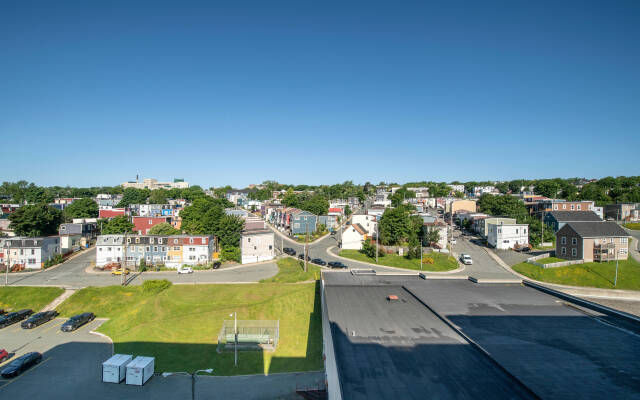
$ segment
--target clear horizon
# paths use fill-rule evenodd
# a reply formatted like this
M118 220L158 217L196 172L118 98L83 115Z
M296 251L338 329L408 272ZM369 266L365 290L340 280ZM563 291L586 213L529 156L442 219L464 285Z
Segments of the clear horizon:
M2 181L25 180L43 186L115 186L139 176L164 180L183 178L192 185L244 187L270 180L291 184L331 184L345 182L481 181L578 177L640 176L637 151L640 146L640 3L631 0L608 3L589 1L557 3L470 2L461 5L410 3L392 6L384 2L350 3L250 2L222 5L198 0L180 4L164 1L86 3L66 2L8 3L0 4L0 45L3 49L0 118Z

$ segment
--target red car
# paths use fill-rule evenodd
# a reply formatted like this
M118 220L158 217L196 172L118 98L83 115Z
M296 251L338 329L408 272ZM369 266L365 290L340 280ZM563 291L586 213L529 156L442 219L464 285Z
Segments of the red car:
M9 353L4 349L0 349L0 363L1 363L5 361L9 358Z

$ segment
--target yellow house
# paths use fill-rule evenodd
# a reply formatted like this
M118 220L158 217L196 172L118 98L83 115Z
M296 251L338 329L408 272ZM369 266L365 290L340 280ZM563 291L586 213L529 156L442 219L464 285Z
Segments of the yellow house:
M165 265L168 267L179 267L183 265L183 238L170 237L168 240L167 257Z
M447 211L454 214L458 211L462 211L462 210L466 211L475 212L477 211L476 204L476 200L456 200L451 202L449 206Z

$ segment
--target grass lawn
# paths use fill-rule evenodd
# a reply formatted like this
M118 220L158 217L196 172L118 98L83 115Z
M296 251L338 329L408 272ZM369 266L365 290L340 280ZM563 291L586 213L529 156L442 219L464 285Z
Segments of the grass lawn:
M633 230L640 230L640 223L628 223L624 225L627 228Z
M318 283L296 284L267 284L222 285L175 285L157 294L143 293L142 287L134 286L123 288L117 286L81 289L56 309L64 316L90 311L101 317L111 319L100 327L99 331L109 336L114 341L116 353L152 356L156 357L156 372L181 371L192 372L197 369L214 368L214 375L231 375L317 370L323 369L320 295ZM280 340L276 352L248 351L239 351L239 365L235 368L233 352L216 353L217 338L224 319L234 319L228 315L236 310L239 320L264 319L276 319L280 321Z
M545 282L576 286L581 286L612 289L614 286L614 280L616 265L616 261L611 262L601 263L593 262L562 267L545 269L525 262L511 267L516 271L533 279ZM630 255L629 259L624 261L619 261L618 280L617 289L640 290L640 263L634 261Z
M309 234L308 242L311 242L329 234L329 233L330 232L326 231L319 234L315 233L311 234ZM295 235L294 238L297 242L301 243L305 243L307 241L306 236L306 235L302 234L304 235Z
M35 313L39 311L45 306L50 303L64 292L63 289L55 287L26 287L11 286L7 287L0 287L0 309L15 311L26 308L32 309Z
M259 281L262 283L294 283L320 279L320 268L312 263L308 262L308 271L304 273L304 264L302 260L286 257L278 260L277 263L279 270L278 274L273 277Z
M446 271L458 268L458 263L454 258L446 254L438 253L433 253L423 256L423 271ZM403 256L393 254L378 258L378 265L388 266L413 270L420 270L420 259L408 259ZM340 256L368 263L376 264L375 259L367 256L361 253L357 250L341 250L339 253ZM427 258L433 258L434 262L433 264L427 264L424 260Z
M542 264L549 264L559 262L568 261L566 260L554 257L548 257L546 258L545 258L537 260L536 261Z

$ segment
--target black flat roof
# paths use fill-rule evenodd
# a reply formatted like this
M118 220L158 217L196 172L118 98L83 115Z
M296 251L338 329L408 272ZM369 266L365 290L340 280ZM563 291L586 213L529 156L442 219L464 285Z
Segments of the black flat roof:
M616 317L585 309L522 284L478 284L465 280L424 280L417 277L358 275L342 272L328 272L323 275L325 279L325 295L340 377L343 399L525 398L532 393L519 386L519 382L538 396L545 399L588 398L640 398L640 337L637 326L630 327ZM470 344L441 318L453 325L485 351L489 356ZM401 299L390 303L385 297L392 293Z

